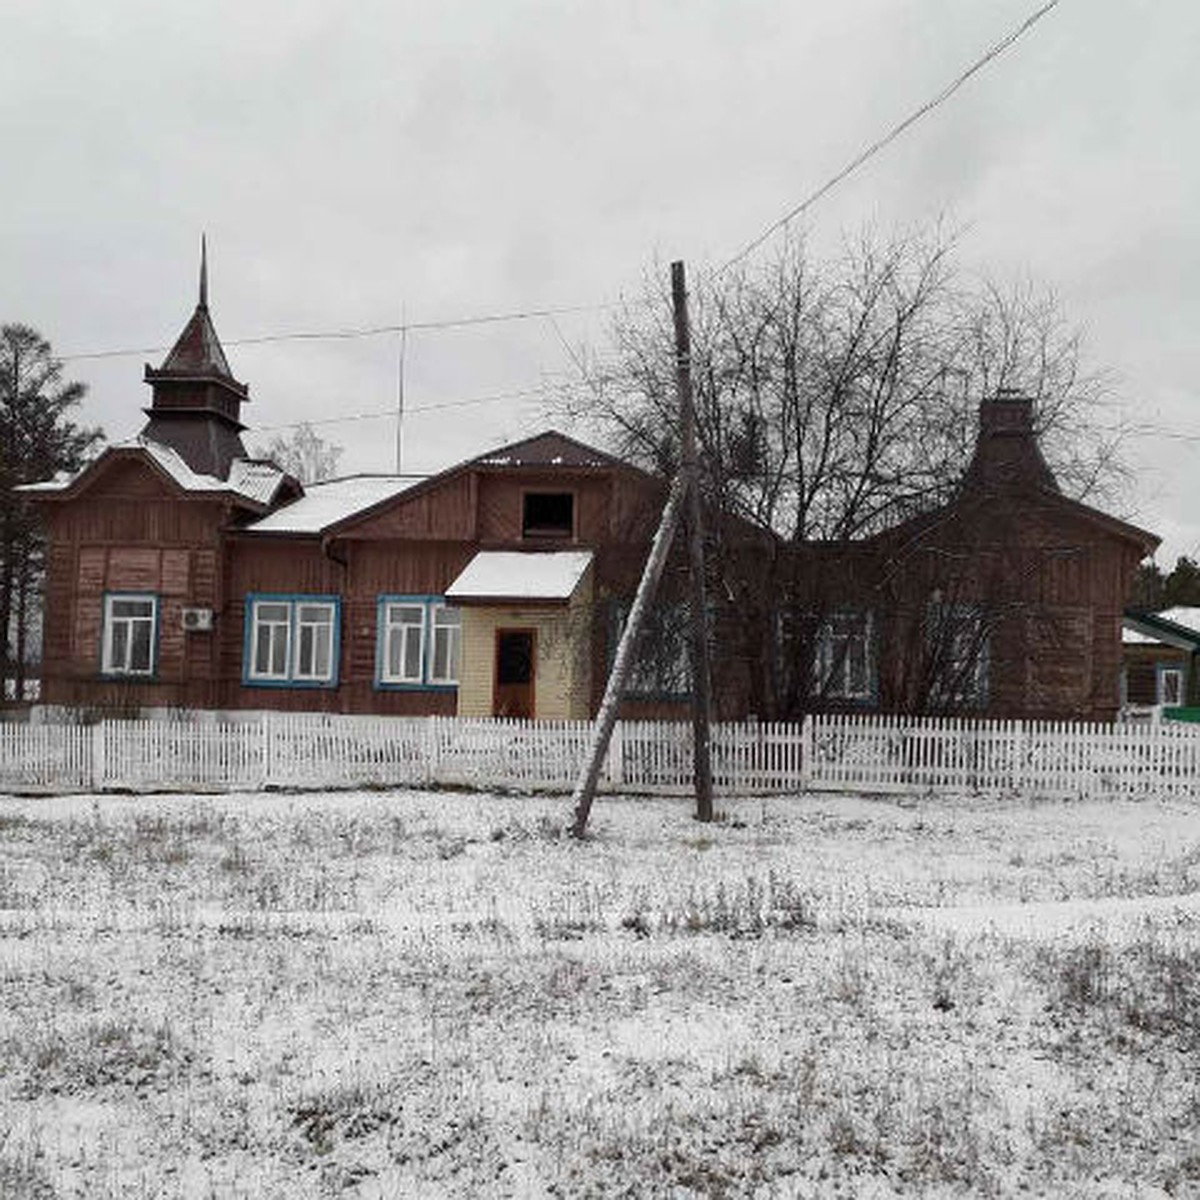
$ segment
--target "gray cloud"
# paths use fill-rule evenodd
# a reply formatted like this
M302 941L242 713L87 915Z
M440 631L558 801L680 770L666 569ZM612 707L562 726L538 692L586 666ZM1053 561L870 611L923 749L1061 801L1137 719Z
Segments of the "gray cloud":
M824 6L768 0L702 2L452 0L442 3L219 1L202 7L134 0L49 5L8 0L0 40L0 142L7 154L0 245L0 318L34 323L64 352L158 345L172 341L193 305L199 232L210 234L213 315L226 341L274 331L347 328L523 308L612 301L661 261L680 256L698 266L728 257L1034 9L1029 0L857 0ZM1192 398L1197 377L1194 215L1199 194L1194 142L1200 9L1188 0L1113 5L1061 4L1017 46L812 211L805 225L819 247L871 218L886 226L946 215L965 226L964 257L1002 277L1025 275L1058 288L1071 315L1088 327L1094 361L1117 368L1128 416L1170 432L1200 432ZM234 368L253 388L249 418L265 426L387 409L396 401L396 338L229 348ZM411 337L407 393L411 409L536 386L572 368L556 334L543 322ZM411 466L430 469L527 430L540 411L530 398L414 415L405 434ZM1169 536L1166 559L1200 544L1185 484L1196 445L1144 434L1130 449L1141 470L1129 512ZM121 437L137 430L145 398L139 357L71 363L92 388L83 416ZM345 448L345 469L388 469L395 435L386 421L321 427ZM601 312L561 319L570 341L600 341Z

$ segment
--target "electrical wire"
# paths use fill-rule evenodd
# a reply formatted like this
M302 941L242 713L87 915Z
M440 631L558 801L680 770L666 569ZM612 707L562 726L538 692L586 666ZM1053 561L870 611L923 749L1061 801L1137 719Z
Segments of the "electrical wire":
M972 77L1009 48L1061 1L1048 0L933 97L857 155L849 163L802 201L769 226L711 274L715 278L757 249L775 233L804 212L908 129L947 100ZM559 315L601 311L618 307L619 302L590 303L418 322L404 322L346 330L299 331L232 339L223 342L228 346L249 346L294 341L351 340L401 333L442 330L516 321L553 319ZM161 346L71 353L54 356L61 361L79 361L163 353L171 347ZM555 330L571 357L576 357L555 323Z
M546 383L537 387L492 394L467 399L432 403L411 408L406 411L406 416L413 416L423 413L481 405L522 398L543 396L550 392L587 388L590 392L592 384L581 382ZM249 426L247 432L259 434L298 428L305 425L314 427L383 419L395 420L397 410L390 408L381 410L338 417L322 418L269 425Z
M451 329L527 320L541 320L559 315L599 311L615 307L615 303L595 303L425 321L400 323L346 330L302 331L223 340L223 346L248 346L293 341L352 340L392 334ZM75 361L158 354L169 351L170 345L54 355L60 361Z
M937 94L861 152L844 167L801 202L789 210L713 272L711 277L715 278L749 255L778 231L806 211L835 187L899 137L908 129L947 100L972 77L1011 46L1050 11L1057 6L1060 0L1050 0L997 43Z
M971 78L1010 47L1058 4L1060 0L1048 0L929 100L854 157L846 166L749 242L740 251L709 275L714 279L753 252L779 230L806 211L925 116L943 104ZM396 323L355 329L304 331L231 339L223 344L230 346L248 346L303 341L350 340L423 331L432 331L527 320L547 320L581 376L583 384L594 391L597 385L559 328L555 316L607 310L619 306L615 301L478 315L432 321ZM163 353L170 347L158 346L146 348L96 351L57 355L61 361L78 361ZM411 409L412 413L494 402L544 390L535 389ZM314 425L376 419L396 414L390 410L386 413L371 413L307 422ZM305 422L259 427L258 432L292 428Z

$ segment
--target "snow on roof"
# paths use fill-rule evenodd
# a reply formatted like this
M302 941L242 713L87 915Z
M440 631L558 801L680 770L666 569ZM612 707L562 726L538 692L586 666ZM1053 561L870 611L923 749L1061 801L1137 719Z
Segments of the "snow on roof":
M284 477L284 473L272 463L256 460L238 458L231 463L228 485L240 494L264 504L270 504Z
M246 530L253 533L317 534L342 521L412 487L412 481L396 476L355 476L342 479L308 485L301 498L249 525Z
M616 459L599 450L553 430L547 430L540 434L492 450L471 461L468 465L496 468L546 467L599 468L620 465Z
M16 486L15 490L23 492L51 492L63 490L76 478L76 474L68 471L59 471L50 479L34 483L22 484Z
M1171 623L1200 637L1200 607L1186 606L1176 606L1160 612L1146 614L1151 618L1155 618ZM1131 628L1127 619L1122 630L1122 642L1127 645L1150 644L1164 644L1167 636L1148 633L1141 629Z
M186 491L206 491L223 490L231 486L215 476L194 472L177 451L160 443L139 437L129 442L117 444L114 449L136 448L144 450L168 474Z
M1136 629L1131 629L1127 625L1122 627L1122 645L1159 644L1160 639Z
M527 552L519 551L484 551L478 553L446 591L446 597L461 601L478 600L526 600L565 601L569 599L593 559L592 551Z
M1176 606L1155 614L1160 618L1171 622L1193 631L1200 633L1200 607L1184 606Z
M270 502L284 476L283 472L272 464L254 460L236 459L232 462L229 481L193 471L177 451L160 443L140 436L112 445L103 453L118 450L138 450L144 452L184 491L201 492L232 492L246 499L263 504ZM59 472L52 480L22 486L21 490L33 492L50 492L64 490L100 460L93 460L76 473Z

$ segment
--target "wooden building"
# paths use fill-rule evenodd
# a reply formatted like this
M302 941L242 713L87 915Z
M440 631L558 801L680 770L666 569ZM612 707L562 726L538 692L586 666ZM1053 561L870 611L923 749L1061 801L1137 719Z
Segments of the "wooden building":
M483 455L413 485L394 477L358 477L303 487L272 463L249 459L240 438L248 389L233 377L209 316L203 262L199 304L162 366L144 372L153 395L141 436L107 450L76 477L31 486L49 535L42 694L45 705L143 710L281 708L364 713L586 717L597 709L618 633L666 497L663 481L553 430ZM1122 611L1137 563L1157 544L1153 536L1061 495L1035 444L1029 400L1008 396L984 402L976 458L951 504L859 543L795 546L731 524L743 584L713 590L714 690L718 717L788 715L816 707L976 712L1000 716L1111 718L1119 700ZM642 654L624 710L629 716L681 714L690 685L679 608L668 601ZM770 586L754 573L768 561L777 572Z
M1062 495L1036 443L1030 399L1005 393L980 404L980 431L972 461L951 502L869 538L850 543L808 545L798 552L793 610L804 614L790 659L802 674L798 689L813 696L813 708L974 715L1002 718L1111 720L1119 710L1122 613L1138 563L1158 545L1155 536Z
M1161 612L1128 611L1124 618L1122 693L1123 704L1135 709L1196 708L1200 700L1200 607L1177 606Z

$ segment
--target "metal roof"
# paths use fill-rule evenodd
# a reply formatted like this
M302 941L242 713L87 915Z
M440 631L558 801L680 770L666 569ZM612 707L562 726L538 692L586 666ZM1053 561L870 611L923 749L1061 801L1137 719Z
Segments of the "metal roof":
M592 551L482 551L477 554L446 591L447 598L462 602L501 601L550 601L561 602L569 600L593 559Z
M414 484L398 476L355 476L343 479L307 485L303 497L247 526L246 531L255 534L319 534L344 520L402 493Z

